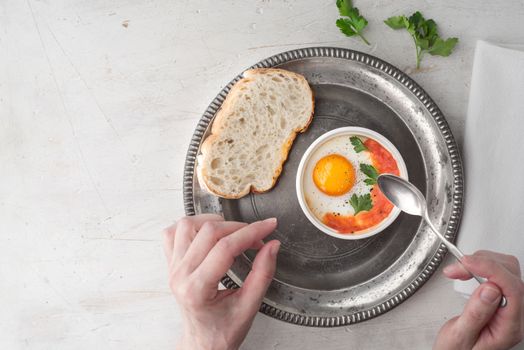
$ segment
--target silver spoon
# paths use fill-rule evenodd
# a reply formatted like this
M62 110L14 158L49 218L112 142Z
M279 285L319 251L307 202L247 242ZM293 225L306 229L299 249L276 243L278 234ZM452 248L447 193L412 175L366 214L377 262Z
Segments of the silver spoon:
M425 198L419 190L411 183L397 176L389 174L383 174L378 176L377 181L379 188L389 201L401 210L412 215L420 216L424 219L431 229L448 249L457 259L459 262L464 255L455 245L447 240L437 229L432 223L429 217ZM470 272L473 277L480 283L484 283L488 280ZM507 300L503 295L500 302L500 307L506 306Z

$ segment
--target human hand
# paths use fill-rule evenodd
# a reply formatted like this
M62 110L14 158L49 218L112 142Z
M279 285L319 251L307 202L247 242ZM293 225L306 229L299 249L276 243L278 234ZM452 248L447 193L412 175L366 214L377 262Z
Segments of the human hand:
M226 222L219 216L211 213L182 218L174 225L166 229L164 246L169 268L170 286L181 308L185 323L183 336L178 348L186 350L209 349L238 349L245 337L259 308L276 269L276 257L281 243L275 240L265 243L260 241L276 228L277 223L275 218L248 224L237 222ZM234 290L218 290L219 281L229 269L236 257L249 248L259 249L250 272L241 288Z
M473 277L464 267L475 274L488 279L487 283L482 284L477 288L468 301L461 315L454 318L445 323L441 329L434 345L434 349L508 349L522 340L524 336L524 284L521 278L521 273L518 259L513 256L487 251L477 251L472 255L466 256L461 260L462 264L458 262L446 267L443 272L448 277L454 279L467 280ZM498 307L502 294L507 298L507 304L504 308Z

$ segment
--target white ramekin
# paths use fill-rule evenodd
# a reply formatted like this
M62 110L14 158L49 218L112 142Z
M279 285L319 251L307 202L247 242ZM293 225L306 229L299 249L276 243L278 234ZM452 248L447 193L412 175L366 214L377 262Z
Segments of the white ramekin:
M404 161L400 153L390 141L380 134L367 128L357 127L342 127L330 131L322 135L313 142L308 148L303 155L298 168L296 179L296 190L299 203L304 213L311 223L317 227L321 231L333 237L349 240L363 239L377 234L386 228L396 219L400 212L398 208L394 207L388 217L378 224L374 226L355 234L342 234L329 227L320 221L311 211L306 202L304 197L303 186L304 172L311 155L317 150L319 146L333 138L348 135L354 135L367 137L375 140L388 150L397 163L401 178L408 179L407 169Z

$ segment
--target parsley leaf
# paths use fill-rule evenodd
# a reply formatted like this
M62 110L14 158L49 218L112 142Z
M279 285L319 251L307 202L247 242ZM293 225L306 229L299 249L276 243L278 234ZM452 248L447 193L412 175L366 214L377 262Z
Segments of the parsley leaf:
M393 29L401 29L406 27L409 26L409 22L407 22L407 18L404 16L393 16L384 21L385 23Z
M354 147L355 152L360 153L360 152L368 150L366 146L363 143L360 138L356 136L353 136L349 138L351 143Z
M339 15L347 18L339 18L336 22L337 27L339 28L342 33L349 37L356 35L360 37L367 45L371 45L362 34L362 30L367 26L368 22L364 17L360 15L358 8L352 6L352 0L337 0L336 4L339 11Z
M435 42L431 49L429 51L430 54L443 56L445 57L450 55L454 47L458 41L458 39L456 38L449 38L445 41L440 38L438 38Z
M426 20L421 13L417 11L409 17L403 16L392 16L383 22L394 30L405 28L408 31L414 40L416 51L416 65L417 69L420 68L420 63L423 53L427 52L432 55L449 56L459 40L456 38L449 38L445 40L439 36L436 23L433 19Z
M371 186L377 183L375 179L367 178L369 179L365 179L364 181L367 185Z
M359 212L364 211L369 211L372 207L372 203L371 196L369 193L361 196L357 196L356 194L353 194L349 201L354 210L354 215L357 215Z
M374 166L367 164L360 164L360 169L368 178L364 180L365 183L371 186L377 183L378 172Z

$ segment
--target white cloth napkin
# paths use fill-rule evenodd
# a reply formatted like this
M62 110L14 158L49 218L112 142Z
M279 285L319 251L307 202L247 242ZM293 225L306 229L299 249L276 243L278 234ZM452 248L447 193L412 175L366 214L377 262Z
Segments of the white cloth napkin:
M470 254L479 249L493 250L517 256L523 266L524 260L524 51L499 46L478 40L475 53L467 118L465 132L463 157L465 168L465 201L464 214L458 239L458 245L465 254ZM455 281L454 288L467 296L479 285L473 280L468 282Z

